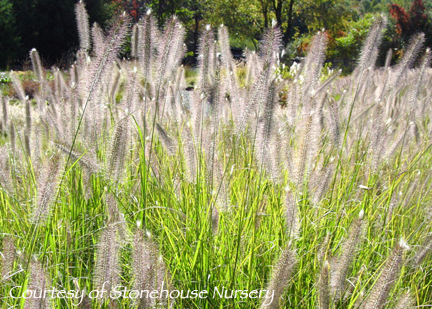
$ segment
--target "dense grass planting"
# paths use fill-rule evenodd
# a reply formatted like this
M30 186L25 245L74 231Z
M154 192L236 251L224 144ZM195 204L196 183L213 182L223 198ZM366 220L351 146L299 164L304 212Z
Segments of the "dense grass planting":
M128 18L121 15L106 34L96 25L90 28L83 2L76 6L81 46L75 64L67 73L54 69L49 82L36 50L30 52L37 89L30 100L15 72L10 74L18 101L2 97L0 164L0 218L1 264L0 291L2 308L129 308L410 308L432 305L431 219L431 117L432 74L429 50L423 51L424 34L415 36L397 66L375 67L379 43L386 25L386 18L377 18L368 35L355 71L348 76L322 74L327 38L325 33L316 33L305 61L291 70L289 81L281 76L281 32L275 25L266 30L258 53L247 52L245 64L235 65L230 52L227 27L206 28L201 32L198 73L194 87L187 87L185 69L179 64L184 52L184 28L175 17L159 30L151 13L131 28ZM133 60L128 61L116 59L126 35L131 35ZM147 298L145 292L159 291Z

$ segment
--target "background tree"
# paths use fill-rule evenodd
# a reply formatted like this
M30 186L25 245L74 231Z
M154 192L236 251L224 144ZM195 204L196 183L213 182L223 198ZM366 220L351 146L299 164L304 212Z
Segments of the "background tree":
M11 61L17 57L17 53L19 48L20 41L20 37L17 35L15 19L12 3L8 0L0 0L0 60L0 67L6 67Z
M411 4L408 10L398 4L394 3L389 6L389 12L394 22L395 35L391 38L391 46L400 50L405 45L407 44L410 38L417 33L421 32L425 33L426 41L426 46L432 46L432 17L430 14L432 7L431 3L426 4L421 0L414 0Z
M359 0L84 0L92 23L96 21L104 28L112 16L127 11L136 23L150 8L161 28L174 13L181 21L186 28L187 62L195 64L199 33L207 23L216 28L223 23L230 30L230 47L241 50L245 48L256 49L263 32L274 19L282 30L284 44L289 58L303 55L308 48L311 36L324 28L328 37L329 57L345 58L355 54L367 28L369 14L384 13L391 16L387 33L382 49L395 48L401 50L410 36L418 32L425 32L428 46L432 46L431 13L432 3L421 0L381 0L363 1ZM13 59L22 60L28 58L28 53L31 48L38 49L46 67L54 63L67 66L73 58L78 45L74 12L74 6L78 0L0 0L0 12L2 16L0 23L0 67L6 67L7 63L11 64ZM361 36L356 30L361 30Z
M55 63L67 65L68 58L73 59L72 55L78 44L77 29L75 17L74 7L77 1L73 0L11 0L14 17L16 21L16 36L22 40L20 46L10 41L5 49L13 50L17 47L16 55L18 59L25 59L32 48L36 48L39 52L46 65L51 65ZM89 14L91 23L96 21L103 27L112 16L113 8L111 0L85 0L87 10Z

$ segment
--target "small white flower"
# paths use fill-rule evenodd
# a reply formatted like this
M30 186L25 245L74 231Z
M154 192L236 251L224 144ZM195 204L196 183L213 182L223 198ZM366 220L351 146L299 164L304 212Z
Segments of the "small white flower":
M363 220L365 212L364 209L361 209L359 213L359 219L362 220Z
M231 167L230 174L231 175L232 175L234 170L235 165L234 163Z
M372 188L362 185L359 185L359 188L367 190L371 190Z
M406 250L410 250L410 248L406 241L407 240L405 240L401 237L399 241L399 246Z

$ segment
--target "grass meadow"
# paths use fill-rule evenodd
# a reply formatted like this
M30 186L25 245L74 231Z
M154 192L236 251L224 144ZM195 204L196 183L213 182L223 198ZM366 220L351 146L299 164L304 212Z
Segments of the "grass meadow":
M126 16L119 16L107 33L90 23L82 1L76 7L80 44L75 64L65 73L53 67L49 75L36 50L30 52L36 89L30 96L16 72L10 72L15 97L1 97L0 186L0 295L2 308L360 308L423 308L432 306L432 261L429 255L432 244L431 114L432 74L429 49L423 48L424 34L414 36L396 65L390 66L391 50L384 67L375 67L386 18L377 17L363 46L354 73L343 77L339 71L323 71L327 38L325 32L316 33L303 63L286 68L281 64L281 32L275 25L266 30L258 52L246 51L246 62L236 65L230 51L227 27L207 27L201 32L197 72L180 66L185 51L183 26L174 16L161 30L150 13L134 26ZM132 59L124 61L116 57L128 35L132 43Z

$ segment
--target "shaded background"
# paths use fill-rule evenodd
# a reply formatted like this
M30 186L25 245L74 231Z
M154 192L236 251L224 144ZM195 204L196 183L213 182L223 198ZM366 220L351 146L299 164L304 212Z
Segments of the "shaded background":
M110 19L124 10L136 21L150 8L162 27L167 18L176 13L187 29L186 43L189 49L184 62L194 65L200 29L208 23L216 27L223 23L229 28L234 53L241 54L243 48L256 49L263 31L274 19L282 29L287 58L302 57L307 49L311 36L321 29L325 29L329 38L328 59L341 66L349 66L357 56L362 42L366 35L375 14L386 14L389 18L389 24L381 50L383 56L389 48L395 48L394 60L401 56L401 50L408 42L408 38L413 34L421 31L426 33L426 46L432 46L432 1L414 0L372 0L207 0L85 0L91 23L97 22L104 28L108 27ZM25 69L28 64L28 51L34 47L39 51L45 66L56 65L65 69L73 62L78 45L78 37L74 10L75 0L0 0L0 68L4 70L9 69ZM128 46L125 46L122 56L128 57Z

